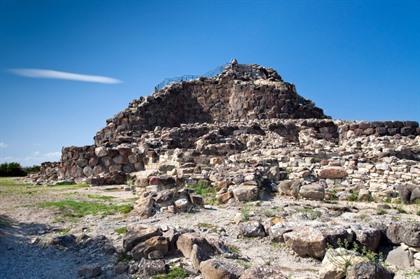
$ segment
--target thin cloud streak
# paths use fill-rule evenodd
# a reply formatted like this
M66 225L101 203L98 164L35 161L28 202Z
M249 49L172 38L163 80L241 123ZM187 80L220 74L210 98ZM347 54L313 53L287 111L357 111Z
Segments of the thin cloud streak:
M7 148L8 146L6 143L2 142L0 142L0 148Z
M17 69L9 69L8 71L16 75L24 77L53 79L68 80L86 82L108 84L115 84L122 83L122 81L114 78L104 76L90 75L81 74L68 72L59 71L46 69L34 69L21 68Z

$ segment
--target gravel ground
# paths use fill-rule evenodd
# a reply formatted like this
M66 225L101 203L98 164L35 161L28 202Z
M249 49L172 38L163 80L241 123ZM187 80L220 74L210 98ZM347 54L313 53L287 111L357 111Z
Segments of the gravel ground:
M57 278L64 279L77 278L78 265L80 265L80 258L73 251L67 250L62 250L52 247L44 248L38 245L31 243L34 238L26 234L32 228L29 226L24 229L17 227L11 227L3 230L0 239L0 278L5 279L38 279L42 278L49 279Z

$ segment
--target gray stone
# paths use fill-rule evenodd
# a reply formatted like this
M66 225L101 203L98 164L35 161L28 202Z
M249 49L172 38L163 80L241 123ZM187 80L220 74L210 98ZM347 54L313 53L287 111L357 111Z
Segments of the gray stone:
M390 279L394 278L394 274L386 269L382 266L378 264L370 262L363 262L352 265L347 269L347 274L346 279Z
M386 258L386 263L389 264L393 265L399 268L404 268L402 269L408 268L414 265L414 260L413 253L408 249L404 249L404 247L400 246L389 252Z
M324 186L318 183L311 183L313 184L302 185L300 188L299 195L302 197L306 199L313 200L323 200L325 195L325 191Z
M245 237L262 237L266 236L266 231L265 233L264 227L260 222L256 221L250 221L252 222L241 223L239 226L240 233L239 231L240 236Z
M411 222L408 221L404 222L392 223L387 227L386 235L391 242L398 245L401 243L404 243L409 246L414 247L420 247L420 223L416 222Z

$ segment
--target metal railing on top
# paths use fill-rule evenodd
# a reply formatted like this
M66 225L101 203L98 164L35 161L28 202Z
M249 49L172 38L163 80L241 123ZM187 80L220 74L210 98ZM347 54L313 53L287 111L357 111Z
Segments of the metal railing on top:
M212 70L205 73L201 75L186 75L170 78L165 79L154 87L154 91L156 92L160 90L170 84L176 83L184 81L188 81L197 79L201 77L205 77L209 78L214 77L220 74L226 67L230 63L226 63L224 64L219 66Z

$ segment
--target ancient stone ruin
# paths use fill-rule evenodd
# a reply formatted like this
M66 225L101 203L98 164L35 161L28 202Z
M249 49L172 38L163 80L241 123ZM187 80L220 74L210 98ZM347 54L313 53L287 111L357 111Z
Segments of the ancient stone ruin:
M387 262L396 266L402 264L408 268L420 267L420 222L397 219L382 212L392 207L384 205L378 208L380 219L362 223L355 207L335 203L342 202L366 202L414 204L420 200L420 127L416 121L351 121L333 120L312 102L299 95L294 85L284 81L274 70L256 65L243 65L233 61L216 77L204 77L170 84L150 96L132 101L128 108L108 120L106 126L96 134L93 145L81 147L64 147L60 162L42 164L41 172L29 177L38 184L50 184L63 181L84 181L92 185L129 184L139 197L136 207L136 216L147 218L160 213L190 212L203 208L206 204L233 205L256 201L269 201L273 196L280 195L284 198L282 216L264 220L238 220L240 237L255 238L269 237L271 241L283 243L297 255L322 260L321 278L358 278L360 272L376 276L367 278L393 278L391 272L373 263L362 260L359 254L343 247L343 243L377 252L391 245L394 249L388 254ZM212 256L221 252L197 236L189 235L184 244L180 241L177 247L206 278L239 278L236 273ZM137 259L145 258L152 252L160 258L168 254L168 240L161 229L144 227L130 232L125 241L130 242L131 236L137 246L123 247ZM338 258L351 260L351 268L345 270L337 269L331 259ZM245 272L240 278L255 278L265 267L258 267ZM191 186L211 188L212 196L198 195ZM285 278L278 270L266 269L267 278ZM209 275L220 271L230 277L213 277ZM212 251L201 258L198 248ZM330 216L322 221L316 220L317 214ZM303 205L308 212L296 212Z
M93 185L114 184L124 183L130 173L158 168L159 164L173 160L178 170L183 172L182 163L199 166L203 157L237 155L255 147L260 149L260 142L252 142L259 138L264 145L288 142L301 146L308 140L324 140L338 145L350 138L358 138L362 141L374 137L391 136L395 138L414 137L420 134L420 129L417 122L407 121L367 122L332 121L312 102L298 95L294 85L284 81L274 70L256 65L242 65L235 61L226 67L224 71L213 78L203 78L171 84L151 96L140 98L131 102L128 108L107 121L107 125L95 135L95 145L79 147L63 147L61 161L57 163L43 163L39 176L33 176L34 180L39 183L53 182L59 180L85 180ZM402 156L418 156L409 150L403 151L389 150Z

